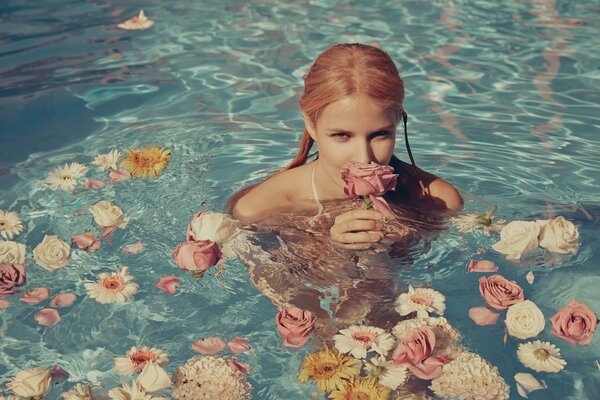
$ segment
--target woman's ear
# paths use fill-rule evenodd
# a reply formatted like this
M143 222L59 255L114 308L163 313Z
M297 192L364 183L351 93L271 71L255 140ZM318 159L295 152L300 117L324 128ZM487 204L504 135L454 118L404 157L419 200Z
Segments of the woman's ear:
M303 116L305 127L312 139L316 142L316 131L312 123L308 117L303 112Z

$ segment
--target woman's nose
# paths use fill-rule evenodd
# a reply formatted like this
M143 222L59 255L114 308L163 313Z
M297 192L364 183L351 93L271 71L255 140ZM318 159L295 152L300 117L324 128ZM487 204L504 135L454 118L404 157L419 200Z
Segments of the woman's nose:
M367 164L374 160L373 151L372 152L371 144L367 141L359 141L358 148L356 152L355 161L362 163Z

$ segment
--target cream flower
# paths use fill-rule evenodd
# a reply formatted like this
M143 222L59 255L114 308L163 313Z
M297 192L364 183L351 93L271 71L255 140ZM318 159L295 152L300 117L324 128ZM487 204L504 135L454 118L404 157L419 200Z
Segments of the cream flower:
M407 315L413 312L417 312L417 317L421 318L428 317L430 312L434 312L442 316L446 308L445 303L445 296L433 289L429 288L420 288L414 289L411 284L407 293L402 293L397 299L395 303L397 312L402 316Z
M537 336L545 328L545 320L542 312L535 303L529 300L524 300L509 307L506 315L505 322L508 332L512 336L521 339L525 339Z
M560 350L554 345L548 342L542 342L539 340L520 344L517 353L518 359L522 362L525 367L530 368L538 372L546 372L555 373L561 371L567 363L560 356Z
M78 382L74 388L67 392L61 394L63 400L94 400L94 389L91 384L84 386Z
M570 253L576 253L579 246L579 233L576 226L571 222L567 220L564 217L560 216L552 220L544 221L536 221L540 224L541 228L539 239L539 245L549 250L549 251L563 254Z
M122 23L118 24L119 28L127 30L140 30L147 29L153 26L154 22L146 17L143 10L141 10L138 15L129 19Z
M365 362L365 369L369 377L378 378L378 382L382 385L391 389L396 389L406 383L409 375L407 366L398 366L392 361L387 361L383 355L371 358L368 362Z
M335 346L338 351L343 354L348 353L358 359L366 358L368 351L374 351L381 355L386 356L389 351L394 345L394 341L393 337L382 329L377 327L355 325L348 328L340 330L339 334L334 335Z
M70 246L56 235L45 235L43 241L37 245L33 252L36 263L47 270L53 272L69 264Z
M115 400L158 400L159 398L154 397L146 393L138 382L133 382L130 386L127 382L123 382L122 386L117 388L111 389L108 394L110 399Z
M548 387L542 379L541 383L534 377L528 373L518 373L514 376L518 393L524 398L528 398L529 393L538 390L546 389Z
M509 387L499 373L497 368L493 366L476 354L465 352L449 363L444 365L441 376L431 381L430 389L438 396L442 398L452 399L473 400L509 400Z
M115 149L114 149L108 153L99 155L98 154L92 162L92 164L97 165L97 171L103 171L107 169L118 170L117 164L119 160L122 156L121 152Z
M88 208L92 214L97 225L104 227L112 227L117 226L122 229L126 227L129 221L125 216L122 209L108 201L103 200Z
M120 375L125 375L130 376L136 372L142 372L145 366L149 363L155 363L159 366L165 366L169 360L166 353L160 349L156 348L140 347L133 346L126 354L126 357L118 357L115 359L114 368Z
M486 214L465 214L455 217L449 219L460 233L467 233L473 231L476 229L482 229L485 235L489 236L492 233L500 233L504 225L504 220L500 218L497 222L493 221L493 215L496 211L496 207L494 207Z
M155 362L147 362L137 379L137 381L142 387L146 391L151 393L159 391L170 387L170 377L164 369Z
M6 211L0 210L0 235L6 239L10 240L15 236L19 234L23 231L24 227L23 223L20 216L17 212L13 211Z
M24 397L38 397L43 396L48 392L52 378L51 372L47 369L35 367L17 372L11 381L5 386L19 396Z
M87 171L87 167L78 163L68 163L53 170L46 178L45 183L53 190L61 189L66 191L70 191L74 189L78 182L78 178L83 178Z
M134 278L128 274L128 267L123 267L120 272L106 273L101 273L98 277L98 282L94 282L84 283L88 296L103 304L116 303L123 303L132 298L139 288L138 284L134 283L128 283Z
M25 264L25 247L23 244L12 241L0 241L0 263L13 264Z
M501 253L506 255L508 260L517 260L521 258L522 254L534 251L538 245L538 238L540 231L540 225L535 221L512 221L501 230L500 237L500 241L492 245L493 249Z
M228 257L232 257L236 255L227 243L235 235L239 232L238 221L231 218L227 214L217 213L208 213L198 212L193 218L188 228L188 240L209 240L218 244L223 254Z

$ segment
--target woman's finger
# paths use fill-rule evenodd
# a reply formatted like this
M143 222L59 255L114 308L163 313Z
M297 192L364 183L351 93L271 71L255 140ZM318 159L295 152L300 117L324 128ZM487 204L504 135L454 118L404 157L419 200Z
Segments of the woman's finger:
M343 213L339 215L335 218L335 224L339 224L353 219L380 220L382 220L384 216L381 212L373 210L362 210L353 210Z
M372 243L377 242L383 238L383 232L379 231L363 231L365 232L351 233L343 233L335 235L332 235L331 239L337 242L348 244L363 243Z

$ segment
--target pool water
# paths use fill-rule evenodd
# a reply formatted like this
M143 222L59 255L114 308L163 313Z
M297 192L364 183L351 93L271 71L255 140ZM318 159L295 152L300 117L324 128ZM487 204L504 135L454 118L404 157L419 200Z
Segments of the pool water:
M462 335L462 344L495 365L511 388L511 399L519 398L513 376L525 371L546 382L549 389L532 392L530 399L594 399L600 397L600 338L585 346L574 346L550 334L549 317L575 297L600 314L598 261L600 257L599 146L600 60L600 7L596 1L372 1L239 2L227 1L179 2L39 1L4 1L0 6L0 209L20 212L27 229L13 240L26 245L28 258L27 285L22 288L49 287L52 295L71 291L79 296L72 306L59 309L62 321L53 327L40 326L33 317L47 302L32 306L10 297L11 306L0 312L0 386L21 369L59 364L70 374L68 381L54 387L46 398L53 399L79 382L102 381L106 391L127 381L113 370L114 358L123 356L133 346L159 347L169 355L168 373L196 354L190 344L204 337L247 337L253 349L235 357L249 364L254 399L305 399L316 390L316 385L298 383L298 367L312 345L296 350L283 347L275 325L276 306L252 284L245 266L239 259L229 259L221 275L209 270L201 280L176 268L170 252L185 239L187 225L198 210L220 212L231 193L268 175L289 162L295 154L304 125L297 105L303 76L316 56L332 44L346 42L377 43L393 57L405 81L412 151L418 165L458 186L465 200L465 212L484 212L497 204L497 216L508 221L546 219L561 215L577 224L581 240L577 254L558 258L546 253L515 263L490 249L499 237L459 232L450 224L411 255L411 268L397 265L394 278L407 285L432 287L446 295L446 318ZM482 274L466 272L468 260L484 258L496 262L502 275L518 282L546 316L546 328L536 339L556 344L568 365L560 374L538 373L524 367L515 356L520 340L510 338L504 343L504 323L480 328L468 316L469 308L484 305L477 285ZM51 170L70 161L89 166L88 178L107 179L90 164L97 154L155 144L171 150L173 157L166 170L157 179L133 179L97 190L52 191L42 182ZM77 215L102 199L115 203L132 219L126 229L115 231L95 254L72 250L69 266L51 274L36 264L31 252L47 233L68 241L70 235L95 229L90 215ZM102 305L87 296L83 283L103 272L115 272L126 264L140 289L131 302ZM148 30L126 31L115 26L142 9L156 24ZM154 287L157 278L177 274L182 283L172 297ZM137 254L125 254L120 249L141 240L145 248ZM407 160L402 141L398 141L396 155ZM536 281L530 286L524 277L532 270Z

